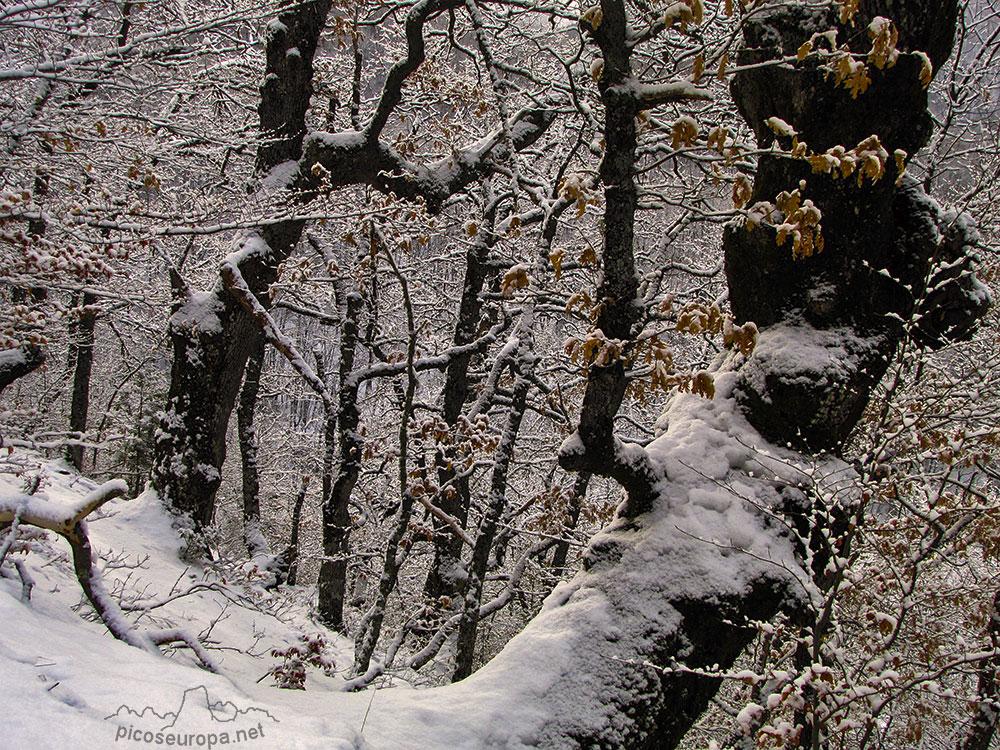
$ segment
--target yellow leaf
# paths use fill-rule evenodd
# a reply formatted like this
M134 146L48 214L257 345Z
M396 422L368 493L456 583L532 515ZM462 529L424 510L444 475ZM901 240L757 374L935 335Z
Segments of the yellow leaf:
M728 130L724 127L718 126L714 126L711 130L707 139L707 148L717 150L719 154L724 154L725 148L725 144L729 134Z
M923 88L927 88L932 81L934 72L932 64L929 57L925 53L917 51L916 55L920 56L922 64L920 76L920 80Z
M901 149L895 149L894 155L898 173L897 184L901 181L906 169L906 164L907 152Z
M704 8L702 0L689 0L693 14L693 20L696 25L701 24L703 20Z
M840 16L841 16L841 24L849 24L853 26L853 18L859 7L860 0L840 0L842 7Z
M734 181L732 197L734 208L741 209L749 202L752 194L752 186L749 180L745 174L739 173Z
M561 278L561 270L562 260L564 256L564 249L558 248L550 252L548 256L553 266L557 281Z
M868 32L869 36L872 41L872 48L867 59L881 69L895 65L899 54L896 48L896 44L898 40L898 32L894 24L890 19L880 16L876 16L869 25Z
M501 291L504 297L508 298L512 296L515 290L529 286L529 278L526 266L519 264L511 268L505 275L501 284Z
M714 379L711 374L706 371L700 371L694 376L691 389L694 394L701 395L708 399L714 398L715 392Z
M699 131L698 126L695 120L689 116L684 115L678 118L674 123L671 130L671 134L672 148L676 150L682 145L693 146L698 136Z
M590 24L593 30L597 30L603 21L603 11L599 5L595 5L590 8L582 15L582 19Z

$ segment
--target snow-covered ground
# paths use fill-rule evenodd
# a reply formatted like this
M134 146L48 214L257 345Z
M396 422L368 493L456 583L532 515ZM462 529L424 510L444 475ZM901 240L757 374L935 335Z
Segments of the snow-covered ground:
M189 565L178 559L179 539L155 496L147 492L136 499L111 501L89 518L90 536L109 587L125 602L158 601L198 584L211 585L144 614L129 613L130 620L148 628L184 627L220 648L210 651L222 668L220 676L203 670L189 651L181 649L161 658L113 639L101 622L94 621L73 572L68 544L54 533L31 543L28 553L11 551L10 558L23 561L35 583L29 602L23 603L21 582L0 578L0 715L4 716L0 745L6 750L131 747L162 747L331 748L394 747L393 729L377 730L372 719L379 711L377 693L341 693L342 675L325 676L320 669L309 667L305 691L277 689L266 671L284 660L271 655L271 649L296 643L302 635L316 635L306 608L290 600L275 600L248 580L230 580L222 573ZM0 459L0 496L25 492L25 482L41 471L45 477L36 495L55 504L72 504L96 486L56 461L44 461L30 452L19 450ZM327 656L346 669L350 663L346 642L330 641ZM370 716L362 736L361 729L367 711Z
M179 559L180 539L154 494L110 501L89 517L90 536L109 589L124 605L154 603L197 587L163 606L127 615L138 628L183 628L211 646L220 674L206 672L187 648L159 656L114 640L101 623L90 620L63 540L51 534L16 555L37 583L27 604L16 576L0 579L0 709L5 717L0 748L210 747L435 750L564 746L568 737L598 737L608 747L629 736L631 720L646 710L633 678L649 673L649 656L702 626L674 607L675 602L736 600L765 585L795 586L793 543L757 509L774 505L779 487L796 484L804 476L789 454L765 445L740 415L730 395L735 375L716 377L716 398L677 394L659 425L662 435L645 449L622 445L623 456L648 462L659 479L653 510L638 519L621 518L591 540L589 570L556 588L537 617L488 666L460 683L426 691L401 687L352 693L342 690L351 659L349 643L327 635L332 675L310 667L305 690L277 689L267 671L284 661L271 653L316 633L305 596L284 590L274 598L239 571L200 568ZM37 471L46 475L31 500L73 506L96 487L61 465L20 450L0 459L0 501L25 492Z

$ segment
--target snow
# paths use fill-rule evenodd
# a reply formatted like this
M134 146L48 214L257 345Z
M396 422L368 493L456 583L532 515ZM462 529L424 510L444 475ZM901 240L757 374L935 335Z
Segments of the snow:
M222 309L222 305L215 293L207 291L193 293L187 300L170 318L171 325L181 330L217 333L222 331L221 325L218 314Z
M712 98L708 90L697 86L689 81L679 80L658 84L647 84L631 78L627 85L637 99L644 102L667 102L683 100L707 100Z
M300 166L298 160L288 160L274 166L261 180L259 192L261 196L272 195L284 189L290 188L299 174Z
M155 495L149 491L132 500L112 500L91 516L89 526L95 552L116 563L103 569L108 588L125 602L158 600L198 583L204 587L161 607L126 615L143 628L183 627L193 633L210 631L211 641L229 648L210 651L222 674L204 672L185 648L163 658L113 640L100 623L91 622L73 610L81 596L59 540L37 545L25 558L37 583L30 604L20 603L20 581L0 578L0 689L0 709L5 715L5 748L111 747L121 738L135 746L135 732L175 731L152 714L182 713L184 727L194 738L259 725L263 738L244 740L245 747L443 749L559 747L567 734L599 735L606 746L621 746L633 719L619 709L633 699L636 680L658 679L648 663L677 634L684 618L671 602L742 595L762 576L785 581L796 567L791 540L766 524L756 507L773 505L779 483L800 483L806 475L791 453L767 446L743 418L731 397L735 373L717 373L714 399L677 393L669 404L657 438L646 447L619 445L620 453L655 464L662 479L652 511L634 519L618 519L594 538L586 555L588 569L555 589L538 616L488 665L461 683L422 691L403 687L355 693L341 692L351 660L349 643L326 635L337 668L331 677L311 670L305 691L279 690L260 677L276 663L269 649L287 645L311 629L307 606L271 608L273 596L231 571L224 575L179 561L181 541ZM20 450L14 457L49 475L41 489L49 500L74 508L95 485ZM22 480L0 468L0 498L23 494ZM221 704L235 723L222 725L213 706ZM564 734L553 736L555 716ZM570 437L563 450L573 450L575 438Z
M315 144L319 147L334 150L353 150L361 148L367 142L364 132L350 131L345 131L336 133L320 132L312 132L305 137L303 150L307 151Z
M17 349L10 349L0 350L0 370L9 368L11 369L22 366L26 363L26 359L23 350L19 348Z
M767 118L766 123L777 135L788 137L796 135L795 129L785 121L775 116Z
M120 723L145 731L155 717L185 706L183 732L207 735L229 730L232 744L239 729L247 730L262 721L266 741L248 742L242 747L325 748L365 748L355 731L317 698L336 692L341 681L311 673L306 683L315 694L274 689L267 680L255 683L277 660L228 651L210 651L224 672L217 676L194 666L195 658L179 650L172 658L159 657L112 639L102 624L86 620L73 610L83 598L70 566L66 544L54 537L47 543L31 542L32 552L16 554L26 564L37 584L27 605L20 601L20 582L0 578L0 710L5 718L2 744L5 750L113 747ZM199 591L161 608L126 615L141 626L159 628L169 619L197 633L219 617L211 638L262 654L296 640L302 627L313 627L303 615L297 623L283 622L266 611L266 594L248 583L225 587L211 571L193 568L177 559L182 543L154 493L147 492L135 499L111 501L91 516L90 535L95 550L117 567L102 570L109 590L125 594L125 602L164 598L173 588L183 589L194 583L212 583L218 588ZM43 461L20 449L0 463L0 504L24 496L23 478L41 469L47 476L31 501L73 512L97 486L67 470L60 462ZM212 701L242 710L240 722L208 724L184 699L201 689ZM339 705L360 723L369 696L335 693ZM334 645L338 663L349 664L342 642ZM253 711L265 710L277 720L270 726ZM305 712L296 707L296 698L312 706Z
M837 382L846 381L856 366L856 355L874 346L873 342L859 337L849 328L838 328L821 330L797 321L792 321L773 325L760 333L757 346L743 371L747 382L758 393L767 393L766 380L769 376L780 376L784 382L794 382L798 379L811 383Z

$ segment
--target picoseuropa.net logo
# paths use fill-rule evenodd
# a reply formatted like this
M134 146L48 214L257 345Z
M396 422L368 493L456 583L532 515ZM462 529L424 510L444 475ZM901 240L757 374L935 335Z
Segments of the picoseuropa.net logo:
M231 701L212 701L206 685L184 690L178 709L161 713L149 705L137 710L125 704L105 719L116 724L114 742L126 745L148 745L164 747L212 748L264 741L279 721L266 710L253 707L242 709Z

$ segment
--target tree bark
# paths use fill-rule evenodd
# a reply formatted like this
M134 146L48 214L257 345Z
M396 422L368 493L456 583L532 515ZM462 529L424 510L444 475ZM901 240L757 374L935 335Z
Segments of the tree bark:
M466 268L458 319L453 338L453 345L458 346L472 343L482 323L482 301L480 297L487 277L486 262L490 246L488 229L492 226L492 215L488 215L476 241L466 254ZM435 556L425 584L424 593L429 600L439 600L442 596L455 601L464 584L465 577L461 560L462 540L445 524L437 524L435 528ZM451 429L455 428L469 394L468 370L473 357L473 351L453 358L447 368L443 390L442 417ZM434 500L441 509L464 526L467 520L471 497L468 479L455 477L457 473L446 459L438 465L438 487L452 486L454 495L440 494Z
M75 328L75 334L70 346L70 355L73 365L73 382L69 428L71 432L85 433L87 426L87 421L89 406L89 396L95 336L96 314L87 308L96 303L97 297L91 293L85 292L82 296L82 307L79 321ZM67 456L71 464L80 471L83 467L83 446L78 444L68 447Z
M327 627L342 632L345 628L343 608L347 589L349 538L351 525L349 511L350 499L361 469L363 442L359 433L360 411L358 403L358 382L352 378L359 334L359 320L364 298L357 292L339 293L343 299L342 306L341 353L339 375L338 409L336 414L328 417L326 434L331 460L334 447L339 445L339 463L335 478L324 476L322 508L324 558L321 564L318 585L318 617ZM333 424L340 424L334 433Z
M270 555L270 549L262 533L260 507L260 483L258 461L258 442L254 425L255 414L265 351L265 337L258 331L257 340L253 342L247 365L237 411L237 424L241 458L244 540L251 558Z
M944 61L951 48L957 3L916 0L909 2L862 2L853 25L864 29L876 14L894 12L902 51L896 64L880 69L869 63L870 87L855 97L843 86L836 86L810 56L796 66L765 66L738 72L731 85L735 101L765 149L775 138L766 120L776 116L792 126L811 151L820 154L839 145L849 150L876 134L888 157L881 179L815 173L806 160L768 154L760 156L751 202L774 202L781 191L793 191L804 181L803 199L811 199L822 212L823 251L793 260L788 244L778 245L775 222L728 226L724 237L725 263L733 314L739 322L754 321L761 332L760 342L744 368L738 394L750 421L769 439L812 451L833 450L848 437L903 337L910 331L907 321L917 321L911 332L919 343L932 347L968 335L990 300L970 271L976 258L976 241L964 222L949 223L913 179L898 174L891 155L898 150L913 155L928 141L932 125L921 75L921 59L911 50L924 49L937 64ZM815 20L798 6L775 7L756 14L744 27L746 45L738 57L741 64L754 65L782 55L792 55L812 34ZM812 352L782 348L790 331L798 341L811 338ZM832 8L816 28L840 26L842 39L849 34ZM936 262L948 266L931 277Z
M174 360L167 406L158 435L152 482L164 502L178 512L189 517L197 530L211 523L224 455L226 430L253 342L260 336L251 317L220 283L212 291L193 295L184 288L169 324ZM312 90L313 58L330 6L330 0L313 0L290 7L269 28L266 43L267 62L259 109L261 131L270 136L258 148L256 167L262 176L280 163L301 156L306 114ZM305 222L292 220L260 228L258 237L262 244L248 249L238 266L252 293L268 305L267 290L275 280L279 264L291 254L299 239ZM175 288L182 287L176 272Z

